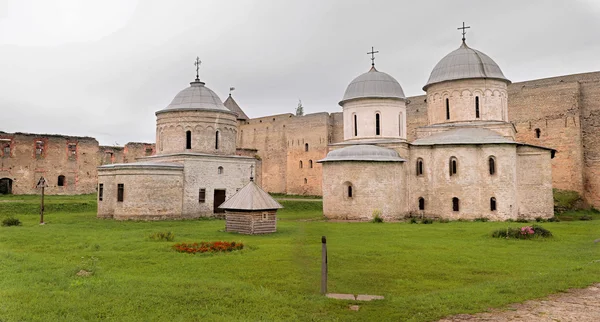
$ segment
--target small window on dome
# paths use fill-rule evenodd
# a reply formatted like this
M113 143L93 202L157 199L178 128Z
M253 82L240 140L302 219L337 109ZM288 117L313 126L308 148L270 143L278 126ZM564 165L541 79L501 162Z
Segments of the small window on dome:
M380 114L378 113L376 113L375 118L375 135L379 136L380 134L381 136L380 123Z
M476 118L480 118L480 113L479 102L479 98L477 95L475 98L475 106Z
M450 109L449 100L447 97L445 101L446 109L446 120L449 120L450 118Z
M191 142L192 138L191 131L187 130L189 131L186 131L186 149L191 149Z

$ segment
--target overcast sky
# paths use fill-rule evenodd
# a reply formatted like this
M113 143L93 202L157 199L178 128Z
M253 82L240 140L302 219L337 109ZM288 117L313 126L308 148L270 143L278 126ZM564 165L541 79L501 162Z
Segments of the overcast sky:
M355 1L347 0L255 1L193 0L189 1L65 0L0 0L0 131L17 132L52 133L95 137L104 145L155 141L155 111L166 107L177 93L188 86L195 76L194 60L198 55L202 61L199 77L224 100L230 86L236 87L233 96L249 117L294 112L300 98L307 113L342 111L338 104L349 81L370 68L369 52L372 45L380 52L376 57L376 68L397 78L408 96L420 95L432 69L439 60L460 45L461 35L457 29L464 20L469 26L466 43L493 58L512 82L600 70L600 0L407 1Z

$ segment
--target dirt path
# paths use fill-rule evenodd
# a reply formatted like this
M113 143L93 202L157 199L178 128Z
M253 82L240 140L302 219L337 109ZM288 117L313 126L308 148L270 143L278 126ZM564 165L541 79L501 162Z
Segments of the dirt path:
M448 317L439 321L440 322L481 321L525 321L530 322L545 321L560 321L595 322L600 321L600 283L585 289L576 289L563 293L551 295L548 298L540 300L533 300L518 304L513 304L506 310L493 310L489 312L470 315L464 314Z

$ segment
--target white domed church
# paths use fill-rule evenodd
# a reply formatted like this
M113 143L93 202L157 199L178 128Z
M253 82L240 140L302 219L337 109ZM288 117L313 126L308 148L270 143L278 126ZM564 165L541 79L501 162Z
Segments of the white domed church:
M234 112L225 107L220 98L197 77L188 87L179 92L167 107L156 112L156 155L138 159L136 163L113 164L98 167L98 217L102 218L150 220L185 218L196 218L224 211L219 206L249 182L257 159L235 155L239 113Z
M417 129L416 141L406 142L406 99L401 86L393 77L372 67L368 72L359 76L350 83L341 101L344 123L344 142L329 145L330 151L325 158L319 161L323 166L323 203L325 216L331 218L370 220L376 213L387 219L398 219L409 215L453 219L473 219L483 217L495 220L542 217L547 218L553 216L551 160L555 153L554 149L515 142L515 125L508 121L507 86L510 82L490 57L468 46L463 38L461 46L446 56L436 65L424 87L427 99L428 125Z

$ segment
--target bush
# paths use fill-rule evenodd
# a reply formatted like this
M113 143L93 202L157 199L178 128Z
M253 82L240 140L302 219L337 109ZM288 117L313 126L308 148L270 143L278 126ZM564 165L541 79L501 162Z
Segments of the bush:
M584 216L579 217L579 220L584 221L588 221L593 219L592 216L586 215L582 215Z
M498 238L502 238L529 239L538 237L541 238L547 238L552 237L552 233L548 230L542 227L537 225L531 226L525 226L518 228L513 227L509 227L505 229L501 229L497 230L492 233L492 237Z
M450 221L449 219L445 218L442 218L438 219L438 222L441 223L449 223Z
M411 217L413 218L410 218L410 223L413 224L417 224L418 222L418 221L415 217Z
M488 222L489 220L489 218L485 217L480 217L476 218L472 221L477 222Z
M567 190L553 189L553 193L554 201L555 212L560 213L571 210L575 210L582 209L583 201L581 197L578 192L574 191Z
M421 223L424 224L433 224L434 220L429 218L425 218L423 219L422 219Z
M527 218L520 217L522 218L518 218L516 221L516 222L521 223L529 223L529 220L525 219Z
M172 248L178 252L189 253L189 254L202 253L228 252L236 250L240 250L244 248L243 243L218 241L214 242L187 243L179 243L172 246Z
M546 222L547 220L541 217L536 217L535 220L537 222Z
M11 216L9 216L2 221L2 226L21 226L22 224L18 218L15 218Z
M151 240L160 241L173 241L175 236L172 232L168 231L170 232L159 232L151 234L149 237Z
M560 219L558 217L554 216L550 218L546 221L551 222L560 222Z
M381 216L381 210L377 209L375 209L372 214L373 216L373 218L371 222L376 223L383 223L384 221L384 220Z

